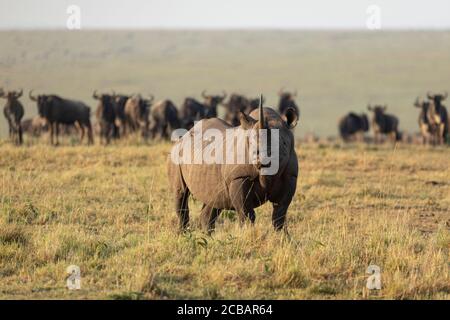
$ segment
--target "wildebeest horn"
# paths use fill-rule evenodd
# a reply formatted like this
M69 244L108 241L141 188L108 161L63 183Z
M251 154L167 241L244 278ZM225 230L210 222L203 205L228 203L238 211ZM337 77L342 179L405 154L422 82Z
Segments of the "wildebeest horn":
M19 89L21 90L17 93L15 95L16 98L20 98L23 94L23 89Z
M206 91L207 90L203 90L201 94L203 98L207 98Z
M100 98L97 94L97 90L94 90L93 94L93 98L95 99L99 99Z
M29 93L29 96L30 100L35 101L37 101L37 98L32 95L33 90L32 89Z
M428 99L432 100L434 97L431 92L427 92L427 95Z
M260 129L264 129L265 120L264 120L263 103L263 96L261 93L259 103L259 117Z
M372 111L373 108L372 107L369 103L367 106L367 109L370 111Z
M152 103L153 102L155 97L153 96L155 95L149 94L150 98L148 101L148 103Z
M415 108L416 107L420 107L422 106L422 102L419 97L417 97L414 103Z

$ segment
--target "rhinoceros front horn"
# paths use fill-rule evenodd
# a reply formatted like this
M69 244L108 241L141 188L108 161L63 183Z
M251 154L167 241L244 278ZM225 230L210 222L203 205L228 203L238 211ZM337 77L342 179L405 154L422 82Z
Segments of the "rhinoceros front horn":
M260 129L264 129L265 122L264 118L263 105L263 96L261 93L259 103L259 117Z

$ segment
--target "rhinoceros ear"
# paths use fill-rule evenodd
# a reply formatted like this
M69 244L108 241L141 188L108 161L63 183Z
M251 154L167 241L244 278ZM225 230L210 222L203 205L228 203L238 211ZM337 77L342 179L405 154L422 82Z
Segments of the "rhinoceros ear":
M239 114L239 118L241 127L244 129L251 129L256 122L253 118L244 113L245 112L240 111Z
M289 107L285 112L282 117L285 122L290 129L294 128L297 125L298 121L298 117L294 109L290 107Z

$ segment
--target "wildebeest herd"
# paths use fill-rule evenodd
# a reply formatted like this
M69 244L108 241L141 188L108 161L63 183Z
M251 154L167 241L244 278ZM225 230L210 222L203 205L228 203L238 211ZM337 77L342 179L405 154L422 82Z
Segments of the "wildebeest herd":
M10 139L17 144L23 144L23 133L36 137L45 132L49 132L51 144L57 145L59 134L79 134L81 143L86 135L88 144L93 144L95 131L103 144L109 144L112 139L119 139L133 133L139 133L144 139L169 138L172 130L179 128L190 129L196 121L218 117L218 106L224 106L224 120L232 126L240 126L240 113L249 114L258 107L259 98L251 98L235 93L228 96L226 92L216 95L209 94L205 91L201 92L202 102L192 97L185 98L179 110L169 98L155 102L154 95L104 93L93 92L92 98L98 101L95 116L95 124L91 126L91 108L83 102L64 98L53 94L34 94L31 90L28 97L37 104L38 116L23 120L24 108L19 100L23 94L23 90L15 91L5 91L0 87L0 97L6 99L4 115L8 122ZM364 134L372 127L375 143L380 143L384 135L394 142L401 139L398 117L386 113L387 105L369 105L367 109L373 113L371 124L366 114L349 113L339 120L338 128L341 138L345 141L362 141ZM448 96L446 91L444 94L427 94L426 99L417 98L413 105L420 109L418 122L423 144L442 145L449 139L449 120L446 107L442 103ZM283 116L288 108L292 108L299 119L300 111L296 101L297 93L279 90L278 113Z
M427 99L423 100L418 97L414 103L414 106L420 109L418 122L423 144L430 144L435 145L444 144L449 138L449 119L446 107L441 103L448 97L448 93L440 94L434 94L427 92ZM401 139L401 133L399 130L399 119L394 115L386 114L387 105L376 105L374 106L368 105L367 109L373 113L372 122L375 143L381 142L381 136L386 135L394 142ZM339 121L339 131L341 136L344 141L357 140L362 141L364 133L369 131L370 126L368 118L366 114L358 114L351 112Z

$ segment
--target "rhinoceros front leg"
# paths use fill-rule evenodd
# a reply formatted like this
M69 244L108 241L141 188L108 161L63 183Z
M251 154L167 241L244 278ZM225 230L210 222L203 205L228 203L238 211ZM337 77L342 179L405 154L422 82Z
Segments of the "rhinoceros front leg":
M290 177L284 185L285 187L282 194L280 201L273 202L272 222L275 230L279 231L283 228L285 223L287 210L290 204L295 193L296 188L296 184L297 178L295 177Z
M205 204L202 209L201 216L201 222L203 227L208 234L210 234L214 231L215 227L215 223L220 214L220 212L223 210L215 208Z
M255 222L255 213L254 209L251 205L251 195L253 187L253 182L246 178L238 179L231 182L229 190L230 192L231 202L234 208L237 212L239 216L240 223L243 224L248 217L252 224Z

